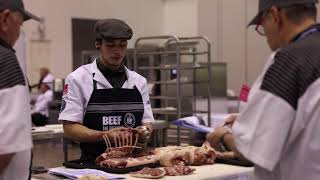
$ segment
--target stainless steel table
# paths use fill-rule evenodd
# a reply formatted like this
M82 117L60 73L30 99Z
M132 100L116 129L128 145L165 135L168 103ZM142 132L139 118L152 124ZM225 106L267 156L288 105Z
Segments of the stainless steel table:
M32 132L32 138L34 142L43 140L47 140L59 138L62 138L63 144L64 160L67 161L68 157L68 141L65 137L64 139L63 125L61 124L56 124L52 125L48 125L39 127L33 127Z
M213 165L199 166L193 166L196 170L193 174L184 176L166 176L161 179L166 180L181 180L183 177L183 180L216 180L252 180L253 178L253 168L251 167L244 167L221 164L217 163ZM45 173L43 174L33 175L31 180L59 180L64 179L66 178L59 177ZM120 176L126 179L135 180L140 180L142 179L132 177L128 174L122 174L118 176Z

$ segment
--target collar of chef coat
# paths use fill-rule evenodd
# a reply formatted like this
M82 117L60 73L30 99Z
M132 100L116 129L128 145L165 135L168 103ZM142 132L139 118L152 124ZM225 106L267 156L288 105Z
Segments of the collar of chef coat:
M100 71L97 66L97 59L95 59L91 65L91 72L95 74L93 78L96 81L105 88L113 88L113 87L110 83L104 76ZM131 89L134 87L133 76L132 78L132 73L128 68L124 66L127 79L122 86L122 88L126 88Z

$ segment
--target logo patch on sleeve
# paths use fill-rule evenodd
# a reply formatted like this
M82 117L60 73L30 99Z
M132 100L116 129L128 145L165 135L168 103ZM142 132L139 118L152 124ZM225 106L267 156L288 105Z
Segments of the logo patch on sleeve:
M250 90L251 89L250 86L246 85L242 85L240 93L239 98L240 101L247 102Z
M63 95L64 95L68 94L68 84L65 84L63 90Z

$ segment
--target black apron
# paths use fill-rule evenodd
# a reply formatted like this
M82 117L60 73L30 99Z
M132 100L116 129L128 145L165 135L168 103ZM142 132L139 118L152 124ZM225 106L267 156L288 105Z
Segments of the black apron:
M110 130L114 128L123 127L134 128L142 125L142 119L144 111L144 107L141 94L135 85L133 89L114 88L106 89L97 89L97 81L93 80L93 91L87 106L83 121L83 125L90 129L101 131L106 131ZM104 142L98 142L96 143L80 143L81 153L81 159L93 160L100 155L106 150L106 146Z

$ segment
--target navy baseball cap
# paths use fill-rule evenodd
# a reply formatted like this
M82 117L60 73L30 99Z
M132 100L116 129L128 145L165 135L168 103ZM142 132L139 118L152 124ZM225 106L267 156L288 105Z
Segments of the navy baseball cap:
M123 21L118 19L103 19L105 20L100 20L95 24L94 31L96 34L96 39L124 39L128 40L132 38L133 34L133 32L130 26Z
M18 11L23 14L24 20L25 21L26 21L30 19L33 19L37 21L40 21L40 18L25 10L24 5L22 1L23 0L0 0L0 10L4 10L8 9L14 11Z
M318 0L259 0L259 6L257 15L252 19L248 25L249 26L253 25L257 25L259 23L261 14L265 11L269 9L273 6L284 7L289 7L293 5L302 4L314 4L318 3Z

